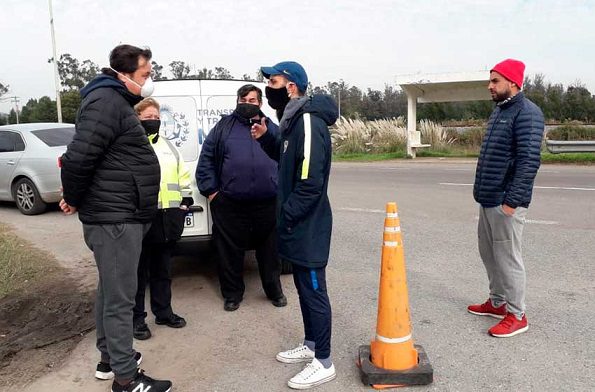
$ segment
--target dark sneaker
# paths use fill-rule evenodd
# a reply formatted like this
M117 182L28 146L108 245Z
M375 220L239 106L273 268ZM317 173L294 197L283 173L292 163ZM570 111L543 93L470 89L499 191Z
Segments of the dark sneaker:
M507 312L506 304L505 303L498 307L494 307L490 299L488 299L485 303L481 304L468 305L468 312L476 315L487 316L495 318L502 319L506 316Z
M134 322L133 325L133 335L135 339L141 340L145 340L149 339L152 335L150 330L144 320L139 320L141 321Z
M108 380L114 378L114 374L109 363L103 362L99 362L96 368L95 378L102 380ZM140 352L136 352L134 358L139 366L142 362L142 355Z
M276 307L284 307L286 306L288 302L286 296L282 294L279 298L271 300L271 303Z
M154 392L168 392L172 390L172 382L168 380L155 380L150 377L145 375L143 370L139 370L132 381L127 385L123 386L114 381L112 385L111 392L143 392L147 391Z
M226 299L224 303L224 310L227 311L234 311L238 309L240 305L240 303L236 301L232 300L228 300Z
M172 314L169 318L163 319L157 318L155 319L155 323L159 325L165 325L172 328L181 328L185 326L186 326L186 320L183 318L177 315L172 313Z

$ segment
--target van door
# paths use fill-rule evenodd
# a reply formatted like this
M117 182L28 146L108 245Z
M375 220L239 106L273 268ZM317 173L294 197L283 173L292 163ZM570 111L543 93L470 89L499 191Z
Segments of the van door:
M165 97L155 97L160 104L161 127L160 136L165 137L177 147L191 175L194 204L186 217L183 237L206 236L211 235L211 226L209 222L207 200L200 195L196 184L195 173L201 145L204 141L205 133L197 115L200 110L200 104L194 96L169 96Z

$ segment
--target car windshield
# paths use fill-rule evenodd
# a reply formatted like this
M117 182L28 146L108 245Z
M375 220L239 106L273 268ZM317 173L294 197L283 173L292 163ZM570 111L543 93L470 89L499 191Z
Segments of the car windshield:
M66 146L72 141L75 131L75 127L70 127L68 128L60 128L44 129L32 131L33 136L34 135L47 145L50 147L62 146Z

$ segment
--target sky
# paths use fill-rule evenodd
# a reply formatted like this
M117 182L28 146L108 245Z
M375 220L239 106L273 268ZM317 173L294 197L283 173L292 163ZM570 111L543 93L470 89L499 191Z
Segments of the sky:
M595 0L502 0L498 2L483 0L367 0L303 0L299 1L241 0L156 0L134 1L108 0L53 0L57 54L68 53L80 60L90 59L101 67L107 65L110 49L122 43L151 47L154 59L166 69L171 61L181 60L197 68L223 66L239 79L245 73L254 75L260 66L290 60L301 62L314 86L342 79L347 83L362 88L383 89L385 84L394 84L398 75L488 70L504 58L516 58L526 63L526 75L545 74L546 81L570 85L579 81L595 94ZM22 106L30 99L47 95L55 99L54 66L47 61L52 55L48 0L0 0L0 83L11 85L7 96L18 96ZM0 112L8 112L11 106L8 101L0 102Z

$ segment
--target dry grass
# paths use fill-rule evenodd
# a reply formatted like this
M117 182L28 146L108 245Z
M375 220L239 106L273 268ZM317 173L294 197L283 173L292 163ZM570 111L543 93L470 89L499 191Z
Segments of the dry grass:
M370 121L365 121L357 119L347 119L342 117L337 123L335 128L332 131L332 139L334 147L334 151L340 154L377 153L385 153L396 152L402 150L406 144L406 129L404 121L402 117L389 119Z
M31 283L41 276L55 268L55 263L52 257L28 244L27 242L19 238L11 232L7 226L0 224L0 298L2 298L11 292Z
M451 136L447 129L440 124L427 120L421 120L418 125L418 129L421 133L421 139L423 143L431 144L432 148L439 149L449 146L455 143L456 138Z

